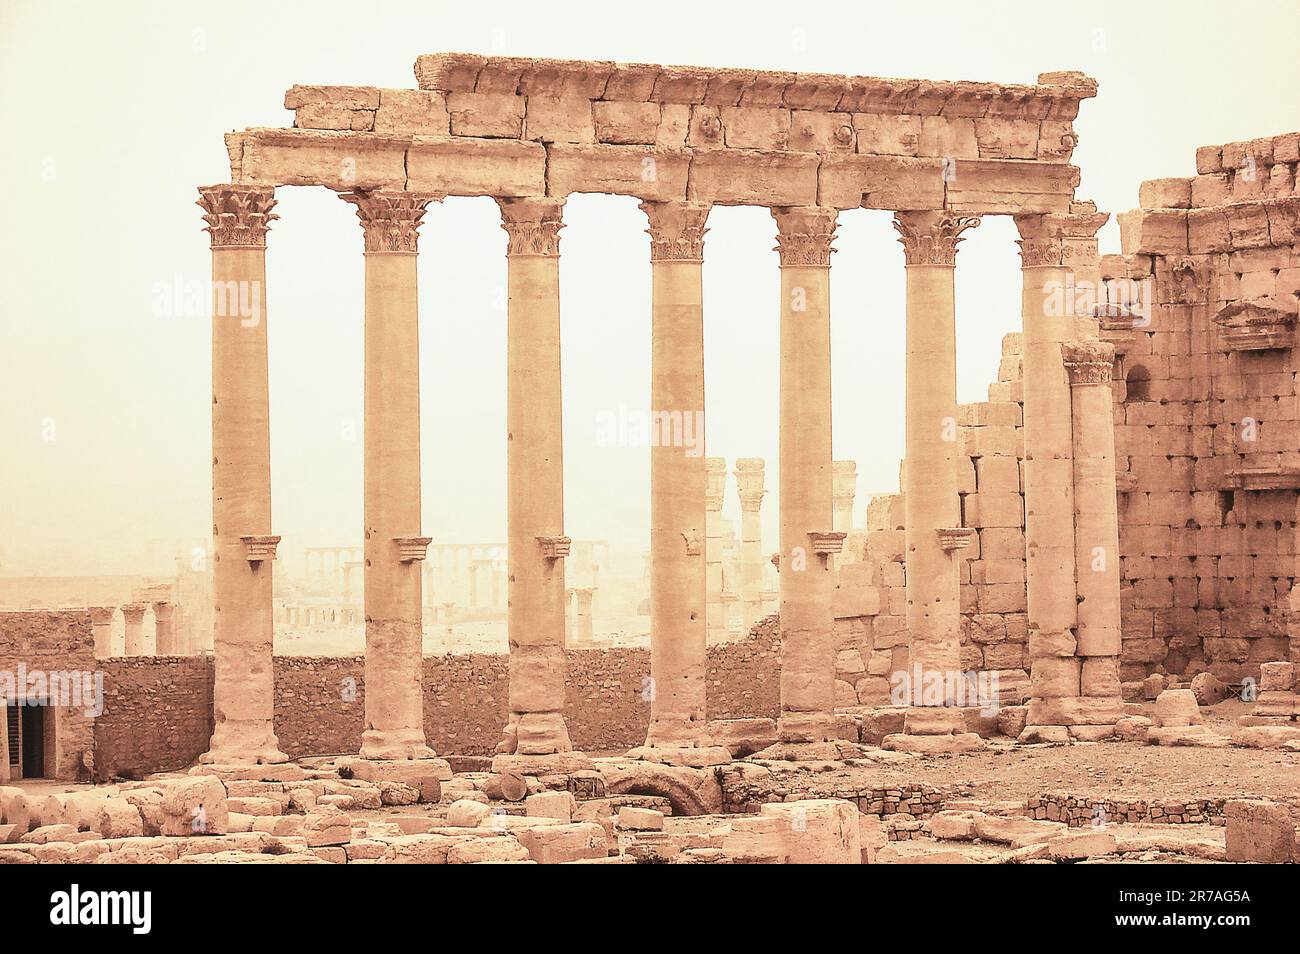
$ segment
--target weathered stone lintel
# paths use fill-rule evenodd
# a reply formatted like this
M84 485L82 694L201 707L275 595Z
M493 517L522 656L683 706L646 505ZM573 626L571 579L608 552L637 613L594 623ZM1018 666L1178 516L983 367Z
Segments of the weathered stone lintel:
M382 189L464 196L516 197L549 195L560 197L576 192L628 195L648 201L692 201L718 205L815 206L842 209L930 210L935 209L994 214L1036 214L1068 211L1079 174L1075 166L1009 159L952 161L892 156L820 155L761 150L694 149L644 145L542 144L510 139L404 135L292 129L252 129L227 135L233 182L248 185L315 185L342 191Z

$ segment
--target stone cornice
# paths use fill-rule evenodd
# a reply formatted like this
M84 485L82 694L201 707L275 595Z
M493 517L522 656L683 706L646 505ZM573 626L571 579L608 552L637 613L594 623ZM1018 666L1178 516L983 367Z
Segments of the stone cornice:
M508 256L521 256L559 257L559 231L563 228L562 213L565 200L561 198L529 197L497 200L503 220L502 227L508 234Z
M418 229L430 202L441 202L443 195L380 191L357 191L341 194L340 198L356 207L356 212L364 231L365 252L414 253L418 252Z
M814 206L775 208L771 210L778 229L776 249L779 253L781 266L829 267L837 223L838 210Z
M1037 84L1008 84L853 76L828 74L513 57L489 57L465 52L421 55L414 66L419 88L450 93L486 92L584 98L596 101L626 101L692 105L780 107L789 109L971 117L1004 117L1045 120L1071 120L1077 115L1079 101L1096 96L1097 82L1079 72L1040 73Z
M892 223L901 236L898 240L904 247L906 265L955 265L957 245L963 238L961 233L979 224L979 217L958 215L940 211L897 212Z
M642 202L639 207L645 212L649 221L647 232L651 238L651 261L701 262L703 254L703 239L707 231L706 224L711 207L708 203L679 202Z
M274 187L243 185L220 184L199 187L200 199L196 202L204 211L203 220L208 223L204 230L210 234L211 248L239 247L265 248L267 232L272 221L279 217L271 212L276 204Z

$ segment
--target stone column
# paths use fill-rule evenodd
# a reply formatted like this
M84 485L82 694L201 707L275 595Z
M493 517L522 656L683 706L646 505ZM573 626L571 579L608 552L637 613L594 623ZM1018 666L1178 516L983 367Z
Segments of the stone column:
M102 606L89 608L91 619L95 650L95 656L98 660L112 657L112 623L115 610L114 606Z
M419 360L417 285L418 228L430 202L442 200L440 196L377 191L342 194L341 198L355 206L364 234L365 262L364 385L364 539L363 596L365 615L365 722L360 753L363 759L382 760L431 758L433 754L424 737L420 566L430 541L421 534Z
M848 533L853 531L853 510L857 477L855 460L833 461L833 530Z
M723 595L723 558L722 513L726 483L726 462L724 458L708 458L706 462L705 529L705 554L707 589L707 644L716 644L725 640L728 634Z
M781 685L778 736L784 742L832 741L839 735L834 714L836 643L833 631L832 582L828 558L841 549L844 534L832 531L831 362L829 272L837 210L818 207L774 208L781 268L779 465Z
M594 642L594 634L592 612L592 602L593 590L589 588L574 588L574 642L576 646L590 648Z
M892 675L906 688L908 705L903 736L889 736L884 744L894 749L969 748L980 745L979 737L965 732L962 714L955 706L960 672L959 550L967 545L972 531L961 528L956 461L958 441L956 385L955 256L963 231L978 224L979 218L956 216L940 211L897 212L894 223L905 251L907 300L906 319L905 452L903 488L905 504L905 590L910 666L908 673ZM950 736L954 739L917 740L912 736Z
M1022 261L1024 474L1026 519L1026 579L1031 683L1027 725L1020 738L1026 741L1068 741L1070 724L1095 724L1089 709L1111 710L1109 698L1099 704L1080 699L1082 660L1077 654L1077 609L1072 405L1071 390L1061 351L1062 342L1076 337L1076 320L1066 292L1073 284L1072 264L1077 257L1096 258L1095 232L1107 220L1105 214L1016 215Z
M687 749L700 756L706 753L706 646L715 618L713 560L721 554L714 547L714 519L722 501L715 461L705 458L702 268L703 242L710 208L707 204L645 202L640 206L648 217L651 242L652 303L651 406L656 438L650 449L651 520L650 549L651 684L649 728L645 746L631 753L668 761L690 760ZM713 762L730 760L725 751Z
M1077 572L1077 654L1080 658L1080 711L1077 716L1091 721L1070 726L1071 737L1090 740L1111 736L1115 722L1124 715L1119 673L1119 658L1121 650L1120 605L1120 570L1117 508L1113 398L1111 388L1114 346L1098 340L1076 339L1062 343L1062 356L1071 386L1075 548Z
M565 698L565 562L572 541L564 535L564 512L559 273L559 233L562 227L563 198L498 199L508 241L507 394L508 541L509 587L508 631L510 655L509 721L498 753L526 756L568 752L573 749L563 713Z
M764 560L762 551L761 504L766 492L764 486L764 460L757 458L745 458L736 460L735 476L741 505L740 590L744 630L748 631L763 614L762 592L763 588Z
M213 291L212 426L213 482L213 565L214 731L209 750L199 758L208 763L269 763L285 761L273 729L273 609L271 564L280 538L271 534L270 445L265 278L266 237L275 203L273 187L220 185L199 189L212 248Z
M174 605L167 601L156 601L152 603L155 620L155 654L160 656L165 655L180 655L180 649L177 643L174 622Z
M148 603L138 602L126 603L121 607L123 614L125 626L125 656L139 656L146 655L143 630L143 617L148 607Z

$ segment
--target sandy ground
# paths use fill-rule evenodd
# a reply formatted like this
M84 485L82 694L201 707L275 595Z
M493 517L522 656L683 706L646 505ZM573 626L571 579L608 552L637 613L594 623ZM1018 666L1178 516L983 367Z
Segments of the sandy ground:
M1300 804L1300 753L1236 748L1219 749L1153 746L1137 743L1109 742L1053 746L1019 747L995 742L986 751L969 755L925 759L907 766L881 766L881 779L889 783L922 782L938 785L966 785L974 799L1017 800L1048 792L1107 797L1121 800L1184 799L1228 796L1269 798ZM1208 726L1228 736L1236 727L1236 718L1251 709L1247 704L1232 700L1202 710Z

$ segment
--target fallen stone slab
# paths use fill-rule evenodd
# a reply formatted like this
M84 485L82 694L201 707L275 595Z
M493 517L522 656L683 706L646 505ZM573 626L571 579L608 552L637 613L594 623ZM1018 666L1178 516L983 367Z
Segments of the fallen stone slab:
M593 823L581 822L519 829L513 832L514 836L527 851L530 859L541 864L553 864L576 860L603 857L609 853L604 827Z
M1234 862L1283 863L1295 860L1296 830L1290 811L1286 805L1259 800L1231 800L1225 804L1226 828L1226 859Z
M974 834L981 840L1005 844L1015 848L1047 842L1066 833L1069 829L1064 823L1032 820L1024 817L983 815L976 818L974 824Z
M847 800L835 799L804 799L795 801L763 804L760 809L760 816L777 817L783 821L782 835L787 862L793 864L861 864L861 844L856 803Z
M1100 855L1114 854L1116 850L1116 838L1112 833L1105 831L1076 830L1053 838L1046 843L1049 856L1056 861L1075 861Z

